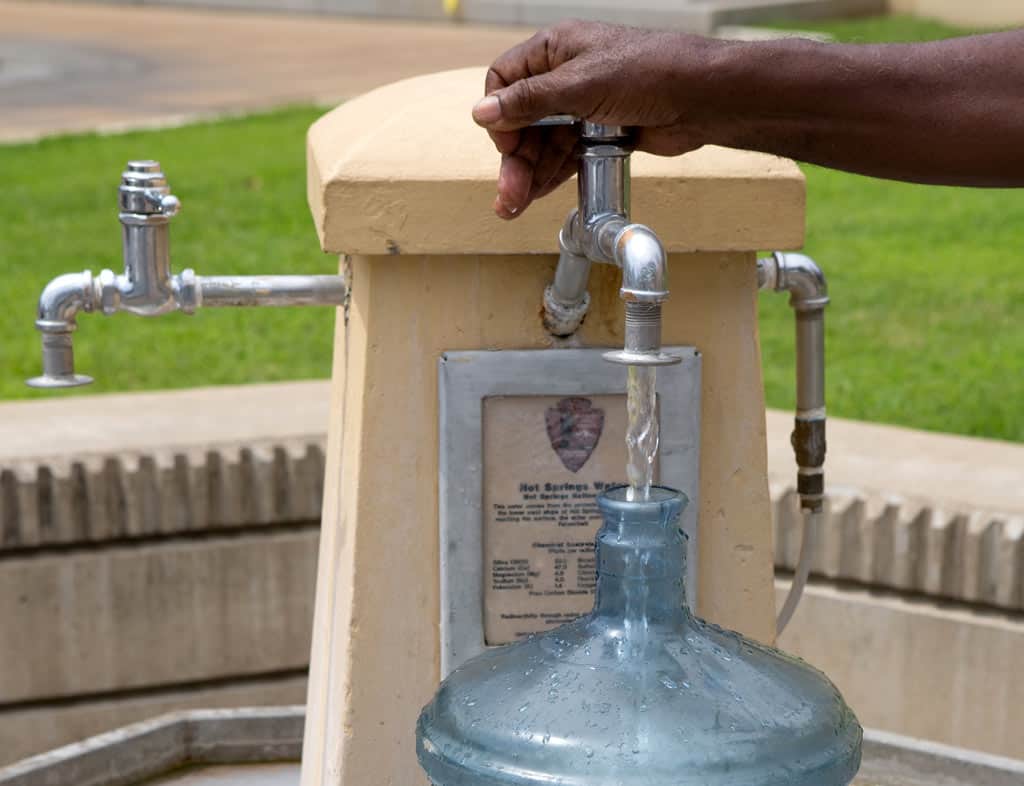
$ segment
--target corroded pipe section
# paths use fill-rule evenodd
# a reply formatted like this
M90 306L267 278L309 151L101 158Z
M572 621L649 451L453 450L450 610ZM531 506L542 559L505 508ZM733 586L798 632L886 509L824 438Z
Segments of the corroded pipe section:
M578 241L580 216L579 211L574 209L570 213L559 235L560 256L553 281L544 291L544 327L554 337L565 338L573 335L582 323L589 309L590 299L587 289L591 265L591 261L584 252Z

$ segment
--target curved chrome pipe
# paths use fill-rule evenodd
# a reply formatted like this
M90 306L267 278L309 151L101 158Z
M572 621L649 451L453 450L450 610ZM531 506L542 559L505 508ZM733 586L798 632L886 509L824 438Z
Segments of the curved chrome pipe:
M343 306L348 294L342 276L327 275L201 277L188 270L174 276L156 292L152 301L140 300L134 282L125 275L117 275L105 269L95 279L90 272L60 275L46 287L41 298L36 326L42 334L43 375L26 381L29 386L40 388L63 388L90 384L93 378L75 373L71 333L77 328L75 317L78 313L98 310L109 316L120 311L143 316L157 316L175 311L192 314L200 307L273 307L323 305Z
M567 337L575 332L585 317L590 303L587 284L591 262L613 263L622 269L623 276L620 294L626 304L624 350L607 353L604 357L609 361L627 365L667 365L679 362L678 358L661 352L662 303L668 298L667 271L667 254L656 234L645 225L628 223L624 216L613 214L601 216L587 224L581 222L578 211L572 211L560 235L561 252L553 283L546 288L544 299L544 321L546 329L556 337ZM590 248L590 253L580 253L582 248Z
M544 325L550 334L562 338L570 336L580 327L589 307L587 285L591 263L617 264L623 271L621 295L626 304L625 337L623 350L606 354L606 360L627 365L668 365L679 360L661 351L661 305L668 296L666 251L654 231L643 225L630 223L630 143L628 129L583 122L578 178L578 208L570 213L560 233L560 256L553 281L544 292Z
M169 246L169 222L180 210L180 202L171 193L157 161L137 161L128 163L119 191L120 221L122 225L124 273L119 275L110 270L103 270L94 278L90 272L61 275L49 283L41 294L37 327L42 334L43 375L27 381L30 386L41 388L62 388L90 384L91 377L75 374L72 339L77 313L99 311L109 315L122 311L148 317L178 311L191 315L198 307L245 306L344 305L348 294L343 278L337 275L299 276L202 277L187 269L176 275L171 273Z
M603 357L608 361L626 365L669 365L679 362L679 358L662 352L662 305L668 297L667 272L667 255L661 242L650 228L639 224L627 224L616 233L613 245L615 263L624 271L620 294L625 303L625 330L623 350L606 353Z
M641 224L630 224L621 229L617 234L614 242L614 256L616 264L622 269L623 275L621 295L628 302L661 303L668 298L667 273L667 255L661 242L651 229Z
M76 316L79 312L91 312L96 306L93 275L88 271L60 275L47 284L39 298L37 326L44 329L40 322L51 327L54 332L65 328L68 333L75 329Z
M93 381L91 377L75 373L72 334L77 328L76 318L79 313L92 311L98 306L93 277L89 270L81 273L64 274L53 279L44 289L39 300L36 325L42 336L43 374L28 381L29 386L41 388L53 388L74 387L88 384Z
M822 510L824 502L824 468L826 452L825 341L824 316L829 301L826 277L821 268L811 258L801 254L776 252L772 256L758 260L759 288L790 293L790 303L796 316L796 368L797 408L792 439L798 467L798 489L803 510L815 512Z
M795 253L774 252L772 257L758 260L759 288L790 293L790 305L797 310L810 310L825 307L829 302L827 281L823 271L815 261L806 255Z

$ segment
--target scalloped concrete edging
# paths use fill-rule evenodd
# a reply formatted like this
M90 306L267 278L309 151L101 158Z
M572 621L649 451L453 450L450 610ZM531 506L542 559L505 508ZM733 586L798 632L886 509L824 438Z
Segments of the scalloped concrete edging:
M319 520L322 493L329 382L302 382L0 404L0 554L39 547L93 543ZM1012 610L1024 610L1024 446L833 419L830 423L829 506L815 556L816 575ZM792 490L792 458L787 439L792 420L786 413L768 412L769 460L778 568L793 569L799 552L802 523Z
M937 504L879 492L864 492L853 489L833 489L829 495L825 521L820 529L813 558L812 575L952 600L981 604L1008 610L1024 610L1024 516L977 510L956 510ZM776 567L794 570L801 546L803 519L794 487L772 483L774 512Z
M282 385L195 389L164 393L122 394L0 403L0 553L52 546L95 545L111 541L194 534L202 531L319 521L323 486L326 403L320 403L320 383L290 383ZM308 398L317 401L312 409L306 406Z
M1005 442L933 433L832 418L829 423L828 498L825 521L819 530L812 571L820 577L1013 611L1024 610L1024 445ZM767 418L771 493L774 509L776 567L794 569L799 555L803 523L793 488L792 454L787 441L793 418L785 413L770 411Z

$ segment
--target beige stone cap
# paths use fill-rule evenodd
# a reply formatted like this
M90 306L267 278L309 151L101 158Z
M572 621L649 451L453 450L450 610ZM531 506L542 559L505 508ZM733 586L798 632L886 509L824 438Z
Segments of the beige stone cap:
M577 197L572 183L534 206L516 222L503 222L492 214L499 157L486 134L471 121L471 107L482 95L485 70L473 68L428 75L391 84L346 103L315 122L308 134L308 199L324 251L373 255L393 253L436 254L556 253L557 232ZM670 252L705 250L734 251L800 248L804 235L805 181L798 167L789 160L751 152L709 147L672 160L637 153L633 158L633 218L654 227Z

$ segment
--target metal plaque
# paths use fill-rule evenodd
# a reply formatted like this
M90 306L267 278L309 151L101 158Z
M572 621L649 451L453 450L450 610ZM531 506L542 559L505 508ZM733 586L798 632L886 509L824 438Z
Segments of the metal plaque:
M439 483L442 671L444 675L489 646L497 646L572 620L592 607L595 576L593 541L600 519L594 499L601 489L625 481L626 370L602 360L603 349L567 350L451 352L443 355L439 365L440 421L440 466ZM700 354L691 347L670 347L684 362L658 369L658 412L662 432L657 481L682 490L691 499L681 522L688 535L688 595L691 604L696 603L700 416Z

